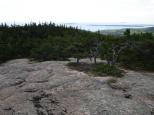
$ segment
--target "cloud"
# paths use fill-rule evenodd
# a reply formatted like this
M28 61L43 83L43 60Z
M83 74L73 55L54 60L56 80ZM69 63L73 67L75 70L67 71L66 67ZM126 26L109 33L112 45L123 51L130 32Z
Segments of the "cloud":
M106 22L110 23L114 22L116 23L120 22L137 23L154 23L154 0L0 0L0 13L1 21L14 21L18 22L35 21L45 21L66 22Z

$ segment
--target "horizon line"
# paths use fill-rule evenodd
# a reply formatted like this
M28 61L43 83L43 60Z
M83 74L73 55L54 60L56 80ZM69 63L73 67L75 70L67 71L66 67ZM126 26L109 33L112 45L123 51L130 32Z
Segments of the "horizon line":
M116 26L121 25L149 25L154 26L154 23L136 23L122 22L61 22L47 21L24 21L26 22L22 21L2 21L4 22L0 22L0 24L16 25L21 25L34 23L39 24L48 23L63 24L89 24L93 26L95 26L96 24L96 26L100 25L104 26L102 25L108 25L106 26L111 25L118 25Z

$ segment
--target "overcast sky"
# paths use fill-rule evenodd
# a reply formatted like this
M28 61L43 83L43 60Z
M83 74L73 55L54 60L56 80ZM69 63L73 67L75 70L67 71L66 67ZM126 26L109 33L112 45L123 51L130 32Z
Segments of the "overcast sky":
M55 22L65 22L69 23L74 22L85 22L90 23L88 22L103 23L123 23L144 24L154 24L154 0L0 0L0 22L31 22L29 21L38 22L50 21Z

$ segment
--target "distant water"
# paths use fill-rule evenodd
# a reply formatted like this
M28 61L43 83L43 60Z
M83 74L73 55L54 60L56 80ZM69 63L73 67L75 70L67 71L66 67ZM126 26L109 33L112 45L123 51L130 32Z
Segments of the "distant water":
M154 27L154 25L150 25L138 24L135 25L135 24L130 25L132 24L127 25L129 24L122 24L124 25L118 24L92 24L78 23L61 23L63 24L69 27L69 26L74 27L78 27L76 28L90 31L107 30L118 29L133 28L141 28Z

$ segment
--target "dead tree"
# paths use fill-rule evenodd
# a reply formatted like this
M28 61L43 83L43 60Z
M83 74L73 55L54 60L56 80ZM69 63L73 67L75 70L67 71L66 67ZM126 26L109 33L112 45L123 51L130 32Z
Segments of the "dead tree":
M111 66L116 64L118 59L120 55L124 50L130 46L130 43L126 42L128 43L125 43L121 45L112 44L111 48L111 52L110 50L111 53L107 56L107 63Z
M99 49L102 43L97 40L92 44L92 45L89 51L89 57L91 62L93 57L94 61L95 65L97 62L97 58L99 54Z

